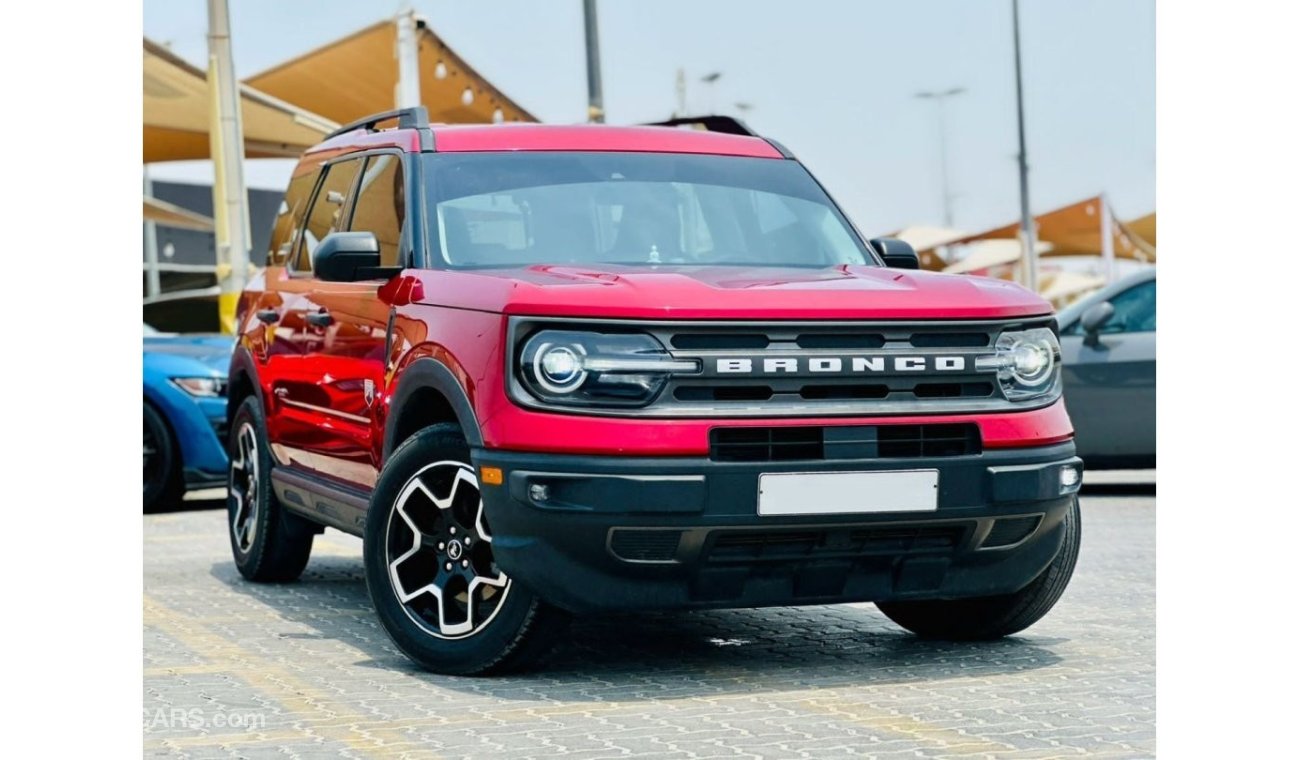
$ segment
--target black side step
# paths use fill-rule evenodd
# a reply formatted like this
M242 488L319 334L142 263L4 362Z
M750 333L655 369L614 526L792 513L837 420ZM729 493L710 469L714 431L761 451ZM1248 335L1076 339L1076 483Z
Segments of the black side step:
M281 505L287 509L308 519L359 537L363 535L369 499L366 494L279 466L271 471L272 486Z

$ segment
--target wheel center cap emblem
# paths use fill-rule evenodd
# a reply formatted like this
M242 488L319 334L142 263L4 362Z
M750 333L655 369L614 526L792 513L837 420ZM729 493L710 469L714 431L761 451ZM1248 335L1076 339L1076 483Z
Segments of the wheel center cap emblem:
M463 547L459 540L452 540L447 547L447 553L449 558L453 560L457 560L461 558L463 551Z

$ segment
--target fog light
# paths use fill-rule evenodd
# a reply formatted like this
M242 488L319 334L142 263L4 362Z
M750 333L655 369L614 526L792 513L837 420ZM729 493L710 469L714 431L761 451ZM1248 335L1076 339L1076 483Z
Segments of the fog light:
M1061 493L1071 493L1078 490L1081 480L1081 472L1075 465L1067 465L1060 468L1060 485Z
M532 484L529 489L529 498L535 502L546 502L549 498L549 487L544 484Z

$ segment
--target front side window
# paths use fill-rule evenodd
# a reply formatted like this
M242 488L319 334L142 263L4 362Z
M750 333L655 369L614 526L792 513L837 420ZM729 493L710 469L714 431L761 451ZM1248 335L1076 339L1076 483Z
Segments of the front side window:
M834 205L802 166L790 160L682 154L537 152L428 155L428 200L444 265L467 268L562 264L806 266L819 267L847 264L874 265L875 261Z
M349 229L355 231L369 231L375 235L380 247L381 266L392 267L401 265L399 249L401 234L405 219L405 195L401 159L398 155L384 154L370 157L361 178L353 208Z
M305 210L320 174L320 167L300 164L290 182L277 213L269 243L269 247L266 262L268 266L281 266L286 263L294 246Z
M1109 300L1115 309L1114 315L1099 332L1105 333L1118 333L1151 332L1156 330L1156 282L1152 280L1127 290Z
M345 203L356 175L362 163L362 159L350 159L329 165L325 170L325 177L313 199L291 267L297 273L307 273L311 271L311 256L319 242L328 234L340 230Z
M1099 330L1099 334L1112 334L1146 332L1156 332L1156 280L1150 280L1125 290L1109 299L1109 303L1114 307L1114 314ZM1076 320L1064 330L1063 334L1083 334L1081 320Z

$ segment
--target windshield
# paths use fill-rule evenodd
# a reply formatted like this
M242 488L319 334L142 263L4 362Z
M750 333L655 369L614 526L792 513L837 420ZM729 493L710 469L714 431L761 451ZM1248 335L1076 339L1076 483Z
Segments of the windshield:
M827 196L800 163L788 160L687 154L635 153L512 152L429 155L426 170L431 221L445 266L469 268L553 264L824 266L877 263Z

